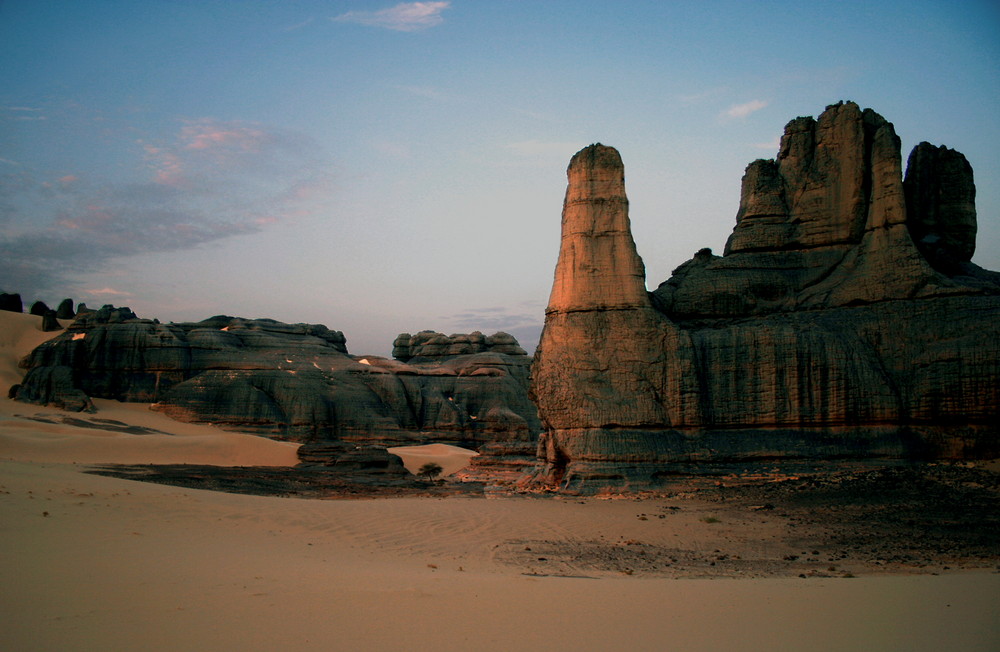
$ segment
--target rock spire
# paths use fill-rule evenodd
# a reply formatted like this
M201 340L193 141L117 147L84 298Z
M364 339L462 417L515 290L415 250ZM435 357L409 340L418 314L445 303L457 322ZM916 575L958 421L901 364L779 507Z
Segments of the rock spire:
M756 459L852 457L972 457L1000 454L1000 276L970 262L975 244L975 190L970 167L960 153L922 143L913 152L904 184L899 140L892 124L870 109L842 101L819 115L789 121L776 159L751 162L745 174L736 226L721 257L703 248L649 296L645 291L644 272L631 237L621 160L614 148L594 144L572 158L563 213L561 249L543 332L532 372L531 390L543 425L535 480L571 488L608 486L632 489L654 486L668 475L706 462L718 467Z
M573 156L567 170L568 184L563 207L560 253L547 312L565 312L600 309L605 310L644 307L649 305L645 284L645 271L631 235L624 175L624 166L617 150L598 143L585 148Z

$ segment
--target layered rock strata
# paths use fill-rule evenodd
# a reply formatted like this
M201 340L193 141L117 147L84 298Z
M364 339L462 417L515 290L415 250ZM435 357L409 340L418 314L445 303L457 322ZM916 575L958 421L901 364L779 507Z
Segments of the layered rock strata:
M540 430L535 409L526 396L530 359L524 354L489 351L417 363L348 354L343 334L320 325L294 324L220 316L196 323L165 324L137 317L130 309L107 306L97 311L82 312L64 333L37 348L21 364L29 371L16 393L17 400L54 404L71 410L93 410L92 397L151 403L153 408L180 420L206 423L303 443L299 456L311 463L333 463L347 454L358 456L357 450L434 441L485 449L487 464L497 454L532 447Z
M536 480L573 487L597 483L647 487L685 463L771 458L974 456L1000 452L1000 285L995 274L970 263L975 231L974 187L970 169L958 153L921 144L912 156L904 188L899 143L891 123L872 111L843 103L829 107L817 120L801 117L787 124L777 160L751 162L744 177L737 224L722 257L702 249L651 295L645 292L643 268L631 237L622 163L614 149L596 144L575 155L569 165L561 248L541 342L533 369L532 391L543 425ZM948 255L930 258L929 246Z

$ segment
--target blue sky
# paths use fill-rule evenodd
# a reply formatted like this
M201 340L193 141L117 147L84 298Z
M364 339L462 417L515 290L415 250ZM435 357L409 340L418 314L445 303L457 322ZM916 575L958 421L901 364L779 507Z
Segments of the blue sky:
M536 344L555 266L566 165L573 153L594 141L616 146L624 157L633 231L652 289L702 246L721 251L735 222L742 172L750 160L773 157L785 122L849 98L894 122L905 156L921 139L959 149L975 169L979 220L977 264L1000 270L1000 6L995 2L905 2L546 1L460 0L414 3L368 1L0 0L0 288L55 303L68 295L91 306L113 303L165 321L199 320L218 313L322 324L345 332L351 353L388 354L395 334L422 330L512 332L530 349Z

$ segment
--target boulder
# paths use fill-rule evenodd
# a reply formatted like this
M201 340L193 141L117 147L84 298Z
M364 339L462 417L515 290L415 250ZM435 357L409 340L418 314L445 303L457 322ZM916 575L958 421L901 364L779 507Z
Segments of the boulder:
M56 310L56 316L60 319L68 320L69 319L73 319L76 315L74 308L74 303L72 299L68 298L61 302Z
M977 229L975 201L976 192L971 165L961 153L943 146L937 147L922 141L912 151L908 159L906 174L903 184L908 212L907 223L911 237L922 254L936 269L952 276L959 271L961 263L968 263L974 254Z
M0 310L19 313L23 313L23 304L20 294L14 293L0 293Z
M744 177L737 223L721 257L704 248L649 295L644 291L644 274L630 233L620 157L612 149L597 144L578 153L570 163L560 252L542 338L533 366L531 391L543 426L534 481L576 488L603 485L634 488L654 486L684 463L728 463L767 458L891 457L973 457L1000 453L1000 276L970 263L975 232L974 185L959 153L922 144L915 148L904 188L899 143L891 123L869 109L843 102L828 108L818 119L799 118L787 124L777 160L751 162Z
M56 311L50 309L45 312L42 317L42 321L41 330L44 332L53 332L63 330L63 326L59 322Z
M44 316L46 312L50 310L48 306L42 301L35 301L31 306L29 310L29 314L39 316Z

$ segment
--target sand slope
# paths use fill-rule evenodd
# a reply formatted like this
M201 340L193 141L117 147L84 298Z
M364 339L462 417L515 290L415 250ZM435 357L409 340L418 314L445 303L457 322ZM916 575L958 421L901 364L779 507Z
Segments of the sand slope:
M40 331L41 317L0 311L0 459L46 462L83 463L185 463L242 466L281 466L297 464L297 445L269 440L262 437L224 431L215 427L181 423L148 409L146 405L122 403L106 400L94 400L99 412L94 415L67 413L58 409L19 403L6 398L9 387L23 378L23 371L15 366L33 347L59 334ZM151 430L156 432L140 434L122 432L130 425L133 430ZM101 420L112 422L107 429L100 428ZM71 425L82 421L90 427Z
M634 535L636 502L503 499L312 501L212 493L84 475L67 466L0 462L0 607L7 623L0 631L0 648L23 650L107 649L126 650L391 650L629 649L634 650L990 650L1000 638L1000 575L976 573L843 579L677 580L614 576L568 578L530 575L528 569L497 562L495 548L505 540Z
M402 459L404 466L410 473L417 474L424 465L430 463L438 464L441 468L440 477L445 477L468 466L472 458L480 454L478 452L451 445L437 443L417 446L407 446L388 448L388 452L397 455Z

